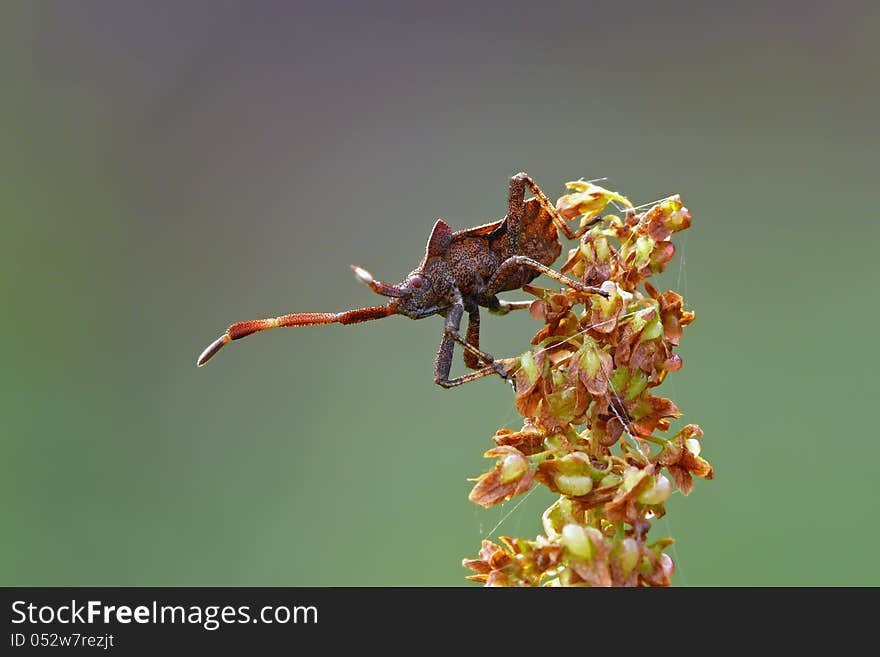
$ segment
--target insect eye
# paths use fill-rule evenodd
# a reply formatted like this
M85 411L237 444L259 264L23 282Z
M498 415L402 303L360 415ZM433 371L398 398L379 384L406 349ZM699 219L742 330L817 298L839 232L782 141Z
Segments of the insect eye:
M412 287L417 289L422 287L423 285L423 280L421 277L417 276L412 279L411 279L410 283Z

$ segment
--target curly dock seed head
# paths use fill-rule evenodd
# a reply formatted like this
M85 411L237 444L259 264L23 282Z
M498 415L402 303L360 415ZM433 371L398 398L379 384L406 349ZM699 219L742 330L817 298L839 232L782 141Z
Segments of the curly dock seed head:
M533 349L502 363L515 383L515 406L525 420L520 431L501 429L493 436L496 446L484 454L497 462L493 468L477 478L469 499L486 508L523 494L538 482L561 496L542 516L544 533L531 540L501 536L501 546L485 539L476 559L464 559L463 565L476 573L467 578L494 586L581 585L600 586L668 586L675 566L664 550L674 541L669 537L647 543L650 520L665 515L665 504L675 485L685 496L693 489L693 476L712 479L712 466L700 456L701 427L690 423L671 437L659 437L681 413L672 400L653 394L669 373L681 369L682 359L673 351L695 313L684 310L684 299L674 291L660 292L645 279L662 271L675 253L671 235L690 226L692 216L675 195L638 214L626 198L586 181L567 182L570 192L557 200L561 216L585 226L599 218L611 201L626 208L622 216L606 215L569 253L562 272L590 286L599 286L608 296L571 289L553 290L530 286L524 288L536 297L529 311L545 325L532 339Z

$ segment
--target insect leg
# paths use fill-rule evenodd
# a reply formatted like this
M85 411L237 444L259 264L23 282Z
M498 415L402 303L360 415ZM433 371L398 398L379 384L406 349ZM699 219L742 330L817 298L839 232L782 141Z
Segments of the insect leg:
M489 296L501 290L494 289L494 284L506 282L505 277L509 274L511 269L522 266L529 267L569 287L581 292L592 293L607 297L608 293L596 287L585 285L570 278L531 258L519 255L515 255L508 258L501 264L488 282L484 293Z
M524 192L523 187L527 187L531 192L540 205L550 216L553 222L560 231L569 239L577 239L583 235L588 229L601 220L598 216L586 225L574 230L570 227L569 223L565 220L532 178L524 172L520 172L511 178L511 182L510 187L512 196L514 188L514 181L516 181L521 199Z
M488 299L484 305L491 313L498 315L505 315L514 310L528 309L534 301L529 300L511 301L502 300L493 295Z
M435 383L445 388L450 388L491 375L501 373L496 365L489 365L452 379L448 378L451 369L454 341L451 336L444 332L437 355L435 363L435 372L434 377Z
M521 233L525 202L525 180L529 179L527 174L519 173L511 178L509 183L508 204L508 209L506 217L507 233L508 242L507 251L511 255L519 252L519 240Z
M455 342L461 345L464 350L485 363L490 364L494 362L494 358L481 350L461 337L460 332L460 325L464 310L464 304L460 299L450 307L447 313L444 328L445 333Z
M465 341L470 345L479 350L480 344L480 321L479 306L471 300L465 300L465 308L468 314L468 323ZM475 370L487 364L491 364L493 360L483 360L473 352L467 349L464 349L463 357L465 366Z
M464 310L464 303L459 299L447 312L443 334L435 362L435 383L446 388L454 387L493 374L504 376L503 372L490 355L486 354L460 336L459 329ZM454 345L457 341L465 351L465 363L472 362L474 371L452 379L449 378L453 355ZM469 312L469 320L468 337L472 338L472 331L479 330L479 319L477 319L476 329L472 329L474 313L479 318L478 309L475 313ZM488 364L478 369L480 361Z

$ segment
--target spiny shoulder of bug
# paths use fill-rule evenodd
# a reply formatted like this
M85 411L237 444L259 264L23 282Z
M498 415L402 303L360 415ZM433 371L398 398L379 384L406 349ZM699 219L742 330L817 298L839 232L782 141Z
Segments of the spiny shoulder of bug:
M393 302L399 314L416 319L432 314L441 313L455 303L460 293L456 284L456 276L449 258L449 253L454 233L451 227L441 219L437 219L428 239L424 258L420 264L414 269L396 286L404 294Z

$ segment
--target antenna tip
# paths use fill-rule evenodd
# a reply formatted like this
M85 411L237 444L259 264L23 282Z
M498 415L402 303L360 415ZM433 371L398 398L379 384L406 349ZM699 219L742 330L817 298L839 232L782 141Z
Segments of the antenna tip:
M224 334L209 345L200 355L197 360L197 367L202 367L209 360L226 344L231 340L228 335Z
M355 265L351 265L351 268L355 276L358 280L366 285L370 286L374 281L372 275L366 270L360 267Z

